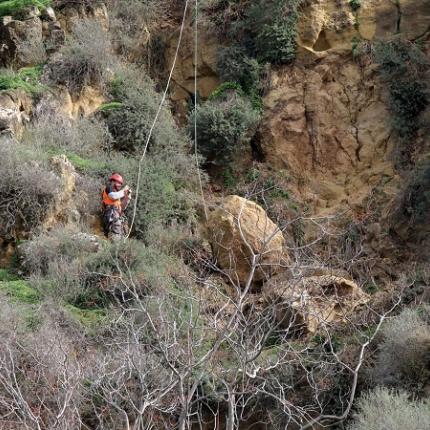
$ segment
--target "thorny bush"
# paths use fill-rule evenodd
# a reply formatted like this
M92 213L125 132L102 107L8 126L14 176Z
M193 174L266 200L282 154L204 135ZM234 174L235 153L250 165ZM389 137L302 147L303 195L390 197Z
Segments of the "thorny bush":
M61 188L62 182L48 162L35 151L26 147L19 146L11 142L3 142L0 146L0 175L3 179L0 184L0 191L2 198L0 204L0 236L4 238L14 237L17 231L25 232L36 231L45 219Z

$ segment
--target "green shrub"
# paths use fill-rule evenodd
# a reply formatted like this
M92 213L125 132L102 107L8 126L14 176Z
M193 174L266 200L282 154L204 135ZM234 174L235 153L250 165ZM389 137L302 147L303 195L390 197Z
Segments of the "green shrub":
M66 310L69 311L73 318L75 319L86 328L91 329L99 327L106 322L107 318L107 312L102 309L81 309L72 305L68 304L64 306Z
M155 117L162 97L155 91L154 83L137 69L128 68L127 70L120 70L115 80L111 83L110 92L114 100L122 104L122 106L103 113L114 140L115 148L132 153L143 148ZM187 140L177 127L169 110L166 105L162 110L152 135L150 145L158 148L169 147L175 147L179 150L183 150L184 146L188 144Z
M407 309L403 311L400 315L393 318L384 325L382 331L383 340L379 347L377 358L373 371L373 377L377 383L397 388L413 389L418 391L428 382L430 375L429 359L430 357L430 327L429 320L430 312L428 308L424 308L422 316L417 310Z
M23 68L16 72L9 70L4 69L0 71L0 90L8 90L21 89L28 93L33 94L37 94L44 90L44 86L40 83L40 79L42 74L42 67L38 66L36 67L29 67Z
M103 88L110 76L109 68L115 64L115 59L112 54L112 49L108 35L99 22L92 20L80 20L74 27L72 36L66 42L64 46L60 49L61 56L48 64L46 75L47 81L52 84L59 84L67 86L71 92L78 93L86 86L90 85Z
M162 108L150 140L147 154L143 162L139 197L134 228L134 234L141 238L146 236L146 232L156 224L165 225L174 222L184 223L190 221L194 215L193 207L198 189L198 179L195 160L190 154L191 142L183 132L179 130L168 107ZM141 155L160 103L160 95L156 93L153 82L136 69L122 70L111 86L111 96L124 105L120 108L102 112L114 140L114 147L128 153ZM137 165L136 160L118 171L127 173L127 178L130 184L135 186L137 179Z
M194 118L196 114L198 147L200 152L208 161L212 161L221 164L229 164L241 148L241 144L247 140L255 129L259 119L259 114L253 108L250 102L235 91L230 91L217 98L208 101L197 109L197 114L193 113L190 117L188 129L189 128L190 133L194 133Z
M123 107L123 105L122 103L113 101L113 102L106 103L102 104L99 108L100 111L106 111L114 109L118 109Z
M258 0L246 4L246 8L238 18L232 25L231 36L231 40L239 40L252 56L254 56L260 61L272 63L276 64L289 63L294 60L296 53L297 23L298 19L298 10L301 0Z
M113 243L102 241L98 243L93 241L89 235L61 230L55 230L32 239L20 246L21 262L22 266L30 276L30 283L35 289L44 295L82 310L101 309L108 307L117 292L126 292L126 288L136 288L138 294L144 294L148 289L166 285L170 282L170 273L174 273L177 261L153 247L147 247L142 242L131 239Z
M261 67L257 60L248 56L244 48L237 46L231 46L220 50L218 62L218 69L221 80L225 82L237 82L244 91L249 94L260 91L260 81Z
M375 60L380 66L380 75L388 87L390 95L389 103L391 112L393 116L392 121L392 125L402 139L410 139L414 137L421 125L420 115L428 105L429 101L428 89L426 82L426 73L429 67L428 62L421 50L413 43L398 39L388 42L380 42L375 45Z
M349 4L351 8L354 12L359 11L357 10L361 8L361 0L350 0L349 3Z
M409 400L409 395L405 392L396 393L383 388L379 388L364 396L359 400L357 413L352 422L348 427L348 430L396 430L394 429L422 430L430 428L430 405L428 400L421 402L416 402Z
M234 92L240 96L244 98L245 94L240 84L236 82L224 82L213 91L209 97L208 100L215 100L224 98L229 93L233 91Z
M18 279L14 274L9 271L5 269L0 269L0 282L9 281L14 281Z
M295 58L296 54L296 41L297 35L296 24L297 18L295 13L290 15L286 18L269 24L265 24L258 33L255 39L255 48L257 57L259 60L275 64L284 64L292 62Z
M36 6L43 10L51 4L51 0L2 0L0 3L0 16L4 16L9 15L15 16L21 12L25 7L32 6Z
M86 236L77 234L63 229L57 229L36 237L20 245L19 250L22 265L28 274L45 276L49 274L50 264L56 260L60 260L66 264L70 264L78 258L87 256L91 251L91 243Z

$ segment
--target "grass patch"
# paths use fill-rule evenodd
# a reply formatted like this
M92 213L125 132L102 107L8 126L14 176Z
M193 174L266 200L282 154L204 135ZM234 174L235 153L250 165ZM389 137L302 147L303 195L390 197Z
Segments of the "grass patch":
M107 167L105 162L87 158L84 158L74 153L66 153L66 155L69 160L77 170L84 171L91 171L93 172L104 171Z
M30 287L27 281L16 279L18 280L0 281L0 291L4 292L6 295L12 299L12 301L29 304L35 304L40 300L40 296L38 292L34 289Z
M64 307L69 311L73 318L83 325L84 327L89 328L94 328L105 322L107 318L107 314L105 310L101 309L81 309L77 307L70 304L68 304Z
M21 89L28 93L33 94L37 94L41 92L45 87L40 83L40 79L42 74L42 66L35 66L33 67L26 67L21 69L17 72L10 70L4 70L0 71L0 90L8 90Z
M67 158L76 169L81 172L92 173L96 174L101 173L105 173L109 168L105 160L98 160L87 158L82 157L74 152L65 150L60 148L50 148L45 152L49 157L61 155L65 155Z
M0 0L0 16L12 15L13 16L20 13L25 7L32 6L36 6L42 10L51 5L51 0Z

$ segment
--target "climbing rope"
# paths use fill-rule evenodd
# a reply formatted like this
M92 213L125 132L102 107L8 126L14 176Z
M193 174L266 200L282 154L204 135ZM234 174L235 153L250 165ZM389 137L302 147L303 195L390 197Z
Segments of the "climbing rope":
M194 145L196 165L201 196L203 205L205 220L206 222L208 219L208 214L207 207L204 195L201 174L199 162L198 149L197 126L197 109L198 107L197 92L198 55L198 0L195 0L195 28L194 61Z
M189 0L186 0L184 8L183 16L181 24L179 37L172 65L168 78L164 92L161 100L155 117L146 140L143 151L141 157L139 161L137 179L133 209L132 221L131 221L128 234L127 233L126 238L129 238L131 232L135 222L140 189L140 184L142 173L142 165L147 152L148 146L154 129L157 122L167 96L170 85L177 60L185 26Z
M147 151L152 134L166 99L176 64L183 36L188 8L189 0L186 0L180 30L179 36L174 58L163 95L155 117L146 140L144 147L138 166L138 171L132 219L126 238L129 238L130 235L135 222L140 189L140 184L142 173L142 167ZM198 151L197 126L197 89L198 53L198 0L195 0L195 21L194 54L194 143L194 148L197 171L199 186L203 203L205 219L208 219L207 207L204 195L202 180L200 169Z

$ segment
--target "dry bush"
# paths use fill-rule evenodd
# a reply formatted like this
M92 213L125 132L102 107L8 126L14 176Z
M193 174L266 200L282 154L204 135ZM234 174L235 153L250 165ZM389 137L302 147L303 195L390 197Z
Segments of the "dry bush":
M66 230L60 228L49 232L36 237L31 240L24 243L20 246L21 263L28 273L35 275L40 275L44 276L48 274L51 263L57 260L61 260L68 264L85 253L92 251L89 243L84 236L79 236Z
M110 74L109 68L113 65L115 61L111 51L111 46L108 35L98 22L91 20L82 20L75 25L72 36L66 42L60 51L61 55L57 57L49 64L45 77L49 83L65 85L72 93L79 93L84 87L89 85L103 88Z
M102 242L93 239L91 235L57 229L34 238L20 246L21 264L29 275L32 285L44 295L49 296L60 302L66 302L80 308L102 308L108 305L116 294L122 301L121 292L125 290L125 284L132 283L138 296L146 293L149 289L158 288L171 282L171 274L177 270L178 262L172 258L165 255L153 247L147 247L140 242L132 240L122 241L114 244Z
M395 393L383 388L379 388L361 398L358 405L358 411L352 423L348 426L348 430L392 430L396 429L421 430L430 428L430 405L428 401L420 402L410 401L409 396L406 392Z
M419 310L407 309L386 323L382 330L382 335L383 339L380 346L375 366L373 370L373 375L376 383L399 388L412 389L419 392L429 380L430 374L430 315L429 308L425 307L421 312L421 316Z
M34 429L40 430L53 429L69 430L80 427L81 420L80 413L84 398L82 389L86 371L91 364L89 360L81 355L78 363L77 355L81 353L79 345L79 339L67 335L51 322L47 321L36 332L29 332L3 338L0 348L0 428L8 428L17 428L25 430Z
M0 236L4 238L13 237L18 231L23 232L35 231L44 221L61 187L61 179L53 173L47 161L42 158L35 150L10 143L0 145L0 176L3 178L0 185L0 191L2 198L0 205L0 217L2 221L0 227Z
M168 7L165 2L157 0L109 0L108 7L110 19L110 31L113 43L117 51L121 55L128 59L139 62L144 62L148 60L149 49L154 42L153 30L157 28L161 22L166 20ZM161 56L160 51L156 55Z
M25 132L24 141L46 150L62 151L72 152L81 156L93 156L109 149L111 139L106 126L103 122L93 118L80 118L75 121L71 121L60 114L54 115L40 115L37 121L32 124Z

